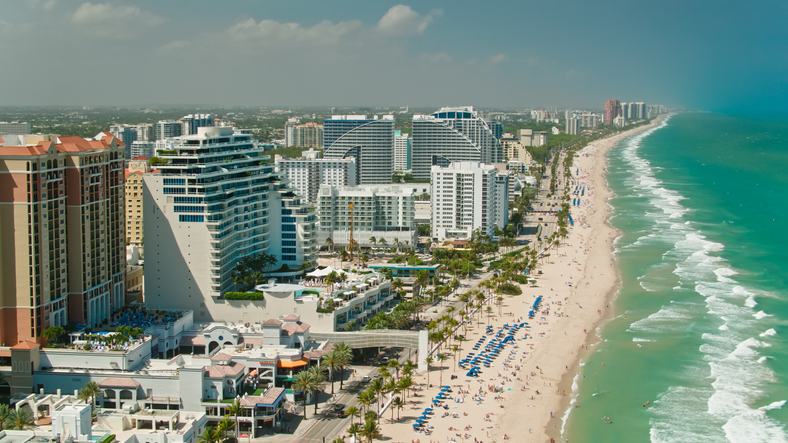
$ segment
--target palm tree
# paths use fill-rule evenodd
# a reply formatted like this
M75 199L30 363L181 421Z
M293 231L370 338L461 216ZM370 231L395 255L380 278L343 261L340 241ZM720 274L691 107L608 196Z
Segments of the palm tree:
M394 291L397 292L402 289L404 285L402 280L400 279L402 278L395 278L392 283L391 286Z
M341 355L334 349L333 349L324 354L321 363L321 365L326 367L329 371L330 375L331 389L331 395L334 396L334 374L337 368L339 368L341 360Z
M12 409L9 405L5 404L0 404L0 430L4 430L4 424L6 420L10 414L12 410Z
M83 388L91 398L91 413L95 409L96 397L103 394L103 392L100 387L98 383L92 381L85 384Z
M410 375L404 375L398 382L398 387L401 392L403 392L403 397L406 398L408 391L414 387L414 381Z
M345 414L350 417L351 417L351 424L353 424L355 416L356 417L360 417L361 413L361 412L358 407L354 406L350 406L345 410Z
M441 354L437 354L436 358L439 363L440 377L440 385L442 385L442 373L443 367L442 362L446 360L447 356L443 353L439 353Z
M198 443L218 443L224 439L224 436L218 428L209 426L210 427L206 427L205 431L197 437L199 438Z
M362 437L366 438L367 442L371 443L374 438L378 438L382 437L381 430L380 426L374 418L369 418L365 420L361 430L359 434Z
M334 344L334 349L337 353L339 358L340 380L340 390L343 389L344 369L349 366L352 362L352 349L345 341L341 341Z
M312 392L312 386L313 382L308 371L302 371L294 375L292 387L296 393L303 393L304 397L304 419L306 419L306 412L307 394Z
M233 282L237 291L238 287L238 286L244 284L246 280L245 279L242 275L238 274L233 277Z
M397 410L397 420L401 419L400 418L400 411L405 408L406 404L403 400L403 399L398 396L393 399L391 404L392 408L396 408Z
M378 244L383 245L385 246L387 243L386 239L384 238L382 238L378 240Z
M315 414L317 414L318 408L318 396L320 391L322 391L325 380L325 376L322 370L319 366L311 366L307 371L311 380L311 391L314 395Z
M221 421L217 424L217 430L222 434L222 440L227 439L227 432L235 428L235 422L231 419L229 415L225 415Z
M83 387L83 388L79 390L77 394L79 399L85 402L85 404L91 404L91 396L89 392L86 388Z
M359 441L358 438L360 433L362 429L361 425L357 423L353 423L348 429L347 432L354 437L354 441Z
M433 361L433 357L429 356L425 358L425 361L427 365L427 383L429 386L429 378L430 370L430 366Z
M327 237L325 241L326 245L327 245L330 247L330 251L333 255L333 249L334 243L331 237Z
M396 236L393 240L393 243L396 247L396 253L399 254L399 250L400 242L398 238Z
M395 359L391 359L386 366L392 370L396 378L399 379L399 362Z
M377 239L373 236L369 238L369 242L374 245L376 245L377 241Z
M384 390L384 382L382 378L375 378L369 385L368 389L375 395L378 400L377 404L378 406L378 410L379 412L381 407L380 402L380 395Z
M236 435L236 440L238 440L240 429L238 418L239 415L244 409L237 398L226 410L227 413L234 416Z
M371 405L377 401L377 399L374 392L370 390L364 390L358 396L358 402L368 409Z
M10 409L4 423L4 429L9 430L28 430L35 427L35 420L32 414L26 409Z
M45 329L42 333L42 337L49 343L53 343L58 341L58 340L65 332L64 328L59 326L52 326Z
M387 394L394 393L396 394L399 390L399 388L396 380L392 378L385 383L383 389L382 393L383 392Z

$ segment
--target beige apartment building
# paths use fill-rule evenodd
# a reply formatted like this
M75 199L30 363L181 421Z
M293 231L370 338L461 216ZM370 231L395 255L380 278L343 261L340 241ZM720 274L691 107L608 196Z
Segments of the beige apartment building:
M53 137L30 144L26 140L18 146L9 146L0 138L0 343L8 347L25 340L40 342L42 331L49 326L64 326L70 321L94 327L108 320L112 310L123 305L125 276L124 183L123 166L124 144L105 131L92 140L74 136Z
M126 236L129 244L136 245L141 245L143 241L143 227L142 204L143 184L142 173L138 171L132 172L126 169L125 176L125 192L126 214Z

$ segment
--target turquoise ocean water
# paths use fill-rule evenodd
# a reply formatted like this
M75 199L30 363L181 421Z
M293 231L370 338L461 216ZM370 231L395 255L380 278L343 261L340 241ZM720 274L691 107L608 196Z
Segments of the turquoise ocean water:
M612 224L622 232L614 247L623 283L614 307L615 318L600 328L602 340L588 357L575 380L575 402L581 405L565 412L564 438L578 442L788 442L788 339L788 182L788 118L765 120L718 114L687 113L675 115L658 127L620 142L609 154L609 183L614 192Z

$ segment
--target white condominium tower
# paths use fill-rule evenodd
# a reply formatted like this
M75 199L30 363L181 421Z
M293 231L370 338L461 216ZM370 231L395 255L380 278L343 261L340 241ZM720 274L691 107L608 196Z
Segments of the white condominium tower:
M335 115L323 122L324 158L342 158L355 157L357 161L358 172L357 177L359 184L385 184L391 182L393 171L394 139L394 119L392 115L376 116L369 120L365 115Z
M367 247L383 244L398 247L414 247L416 239L415 208L416 187L400 186L391 185L377 185L343 186L337 187L324 185L320 187L318 211L319 223L318 243L325 244L328 237L335 246L349 246L351 226L351 219L353 226L353 238L359 246ZM353 208L351 217L351 203Z
M357 172L356 159L351 157L342 159L309 159L305 158L299 159L283 159L277 160L276 165L281 175L290 181L290 185L294 187L303 198L305 202L317 204L317 195L321 185L344 186L355 186L357 182Z
M144 199L143 210L146 251L145 291L147 304L151 307L169 309L192 309L197 321L221 321L217 313L226 301L220 297L226 292L236 290L233 280L233 272L239 259L264 253L273 254L279 262L269 269L277 269L284 264L293 269L316 260L315 229L315 215L279 177L261 148L257 147L249 134L239 133L228 127L199 127L197 134L173 138L172 150L158 153L168 163L158 166L160 170L144 175Z
M494 131L478 114L472 107L458 107L454 108L442 108L437 112L430 115L414 115L412 130L412 174L415 179L425 180L430 179L430 169L433 165L447 166L452 162L466 161L488 163L497 163L503 161L502 147Z
M485 235L493 236L496 224L500 230L505 226L508 209L508 195L499 195L499 193L508 193L507 180L497 178L496 167L476 162L453 162L448 167L435 166L431 167L432 207L431 234L433 239L439 241L446 239L470 239L474 231L479 230Z
M411 139L408 133L403 134L398 129L395 133L394 160L394 171L409 171L411 168L411 156L412 152Z

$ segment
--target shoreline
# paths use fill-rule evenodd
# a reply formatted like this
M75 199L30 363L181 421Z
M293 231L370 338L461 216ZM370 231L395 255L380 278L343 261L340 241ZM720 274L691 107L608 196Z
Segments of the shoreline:
M386 410L380 420L382 431L392 442L494 442L507 440L542 442L560 438L564 420L562 416L570 405L573 379L580 371L580 365L599 338L597 330L610 318L621 281L613 253L613 242L620 234L609 222L611 211L609 200L612 196L605 175L608 151L622 139L657 126L662 119L658 118L651 123L589 144L575 155L571 180L585 190L580 206L572 206L574 225L561 243L546 250L537 269L542 273L531 276L537 280L537 285L520 285L523 295L503 297L503 306L492 305L493 311L473 316L464 335L467 339L456 356L450 350L452 342L438 352L449 354L443 364L433 363L430 371L416 374L413 380L423 388L416 395L408 395L405 407L397 412L398 418L394 419L393 412ZM480 377L468 376L455 362L473 351L472 344L480 340L489 341L493 336L486 333L487 324L500 331L506 323L529 323L515 333L516 337L489 366L481 366ZM437 408L426 420L432 428L430 434L414 432L412 425L439 392L441 385L449 385L452 391L444 401L445 409ZM526 316L538 295L543 301L533 319Z
M574 385L580 375L581 365L595 349L594 348L601 340L601 329L604 325L615 317L615 302L622 287L622 279L617 258L614 254L614 245L621 232L610 223L613 208L609 201L617 195L611 189L607 179L608 155L610 150L621 140L658 126L666 115L660 115L648 124L608 138L594 142L604 144L600 148L600 158L595 165L595 178L603 182L601 189L604 195L605 213L603 224L600 228L613 233L611 238L606 237L605 245L610 257L612 266L610 270L614 276L614 281L603 298L604 304L600 318L591 324L577 357L569 369L563 374L559 383L559 389L568 391L568 395L560 397L557 409L559 413L553 415L544 428L547 436L557 441L562 440L571 410L571 405L575 400L578 393ZM583 151L590 147L586 146Z

